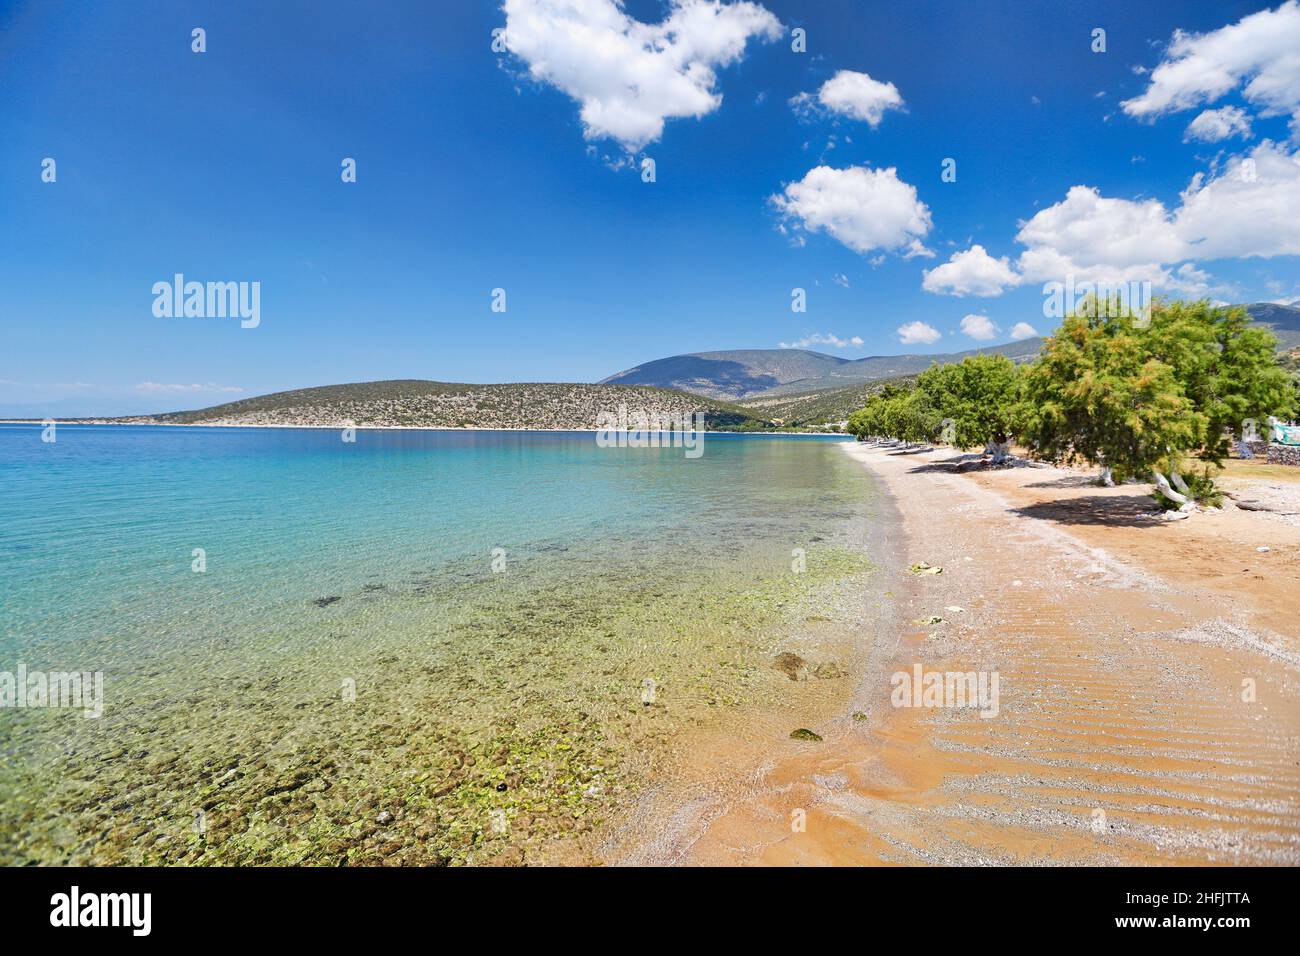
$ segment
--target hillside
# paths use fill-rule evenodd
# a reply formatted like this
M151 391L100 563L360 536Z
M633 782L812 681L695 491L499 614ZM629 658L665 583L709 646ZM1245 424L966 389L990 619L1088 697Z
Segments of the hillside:
M1037 357L1043 340L1038 337L1014 343L953 353L922 355L874 356L848 362L819 377L792 381L758 393L751 393L748 398L801 394L814 390L839 388L852 384L865 384L918 374L933 365L960 362L966 357L984 354L1003 354L1018 363L1032 360Z
M753 349L697 353L658 359L603 379L601 384L646 385L677 389L721 399L736 398L770 389L792 381L823 377L839 366L850 364L849 360L801 349Z
M740 400L737 404L758 416L771 419L784 428L819 428L825 425L844 421L855 411L862 407L870 396L889 384L902 385L911 383L915 376L905 376L866 383L785 395L761 395Z
M748 399L788 396L794 403L791 408L804 408L813 394L918 374L933 364L959 362L967 356L994 353L1006 355L1018 363L1035 359L1044 340L1032 337L1023 341L953 353L870 356L854 360L798 349L759 349L718 351L677 355L651 361L603 379L603 384L636 384L678 389L723 400L744 400L746 407L760 408ZM1270 303L1255 303L1245 307L1255 320L1273 330L1283 350L1300 346L1300 308ZM828 410L839 407L839 397L832 399Z
M716 430L760 430L770 427L768 422L745 409L693 395L658 388L564 383L537 383L477 385L416 380L393 380L317 387L274 393L197 410L118 419L122 422L219 425L250 425L399 426L457 428L595 429L600 413L616 413L622 405L632 414L680 415L703 411L707 427Z
M1285 350L1300 347L1300 308L1272 303L1255 303L1247 306L1247 310L1256 321L1269 327L1278 338L1281 349Z
M764 395L801 394L821 389L831 389L920 373L934 363L960 362L965 356L988 353L1005 354L1017 361L1028 360L1037 355L1042 339L1034 338L1020 342L953 353L926 355L873 356L853 360L796 349L737 350L679 355L649 362L605 379L604 383L641 384L680 389L716 398L733 400Z
M1000 346L938 355L875 356L852 360L796 349L738 350L673 356L630 369L600 383L527 383L484 385L416 380L395 380L326 386L279 392L197 410L117 418L112 421L171 424L240 425L407 426L411 427L577 429L595 428L601 412L617 413L619 408L665 416L705 412L706 427L715 430L815 429L825 424L844 420L887 382L906 381L933 364L959 361L969 355L1000 352L1019 362L1035 358L1043 340L1036 338ZM1247 307L1257 321L1270 327L1280 339L1284 361L1294 369L1300 344L1300 308L1258 302Z

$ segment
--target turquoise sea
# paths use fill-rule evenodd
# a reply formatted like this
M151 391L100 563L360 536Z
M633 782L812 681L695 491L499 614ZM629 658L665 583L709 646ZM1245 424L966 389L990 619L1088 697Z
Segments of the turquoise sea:
M0 667L104 673L104 716L96 720L61 709L0 710L0 862L474 862L506 851L540 853L616 812L651 750L717 710L752 702L769 681L765 660L786 608L818 586L865 572L874 500L868 477L827 438L708 435L699 459L675 449L600 448L590 432L359 431L350 443L337 430L59 425L54 442L43 442L40 426L0 425ZM654 681L653 707L641 700L647 680Z

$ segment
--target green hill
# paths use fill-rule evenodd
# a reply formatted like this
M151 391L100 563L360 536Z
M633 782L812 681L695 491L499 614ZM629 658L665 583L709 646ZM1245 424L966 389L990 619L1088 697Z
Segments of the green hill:
M1003 345L942 354L873 356L852 360L799 349L765 349L720 351L673 356L649 362L605 379L604 383L643 384L678 389L730 401L763 396L805 393L917 374L935 363L960 362L965 356L992 352L1005 354L1019 362L1037 356L1042 340L1035 338Z
M818 429L826 425L845 421L851 413L862 407L870 396L889 384L900 385L910 383L916 376L905 376L859 384L790 394L771 394L742 399L737 404L757 416L771 419L782 427Z
M415 380L394 380L326 386L279 392L202 409L123 419L119 421L172 424L380 426L471 428L591 429L603 412L617 414L622 406L632 415L682 415L703 411L707 428L715 430L762 430L772 427L764 418L734 405L666 389L577 383L529 383L482 385Z

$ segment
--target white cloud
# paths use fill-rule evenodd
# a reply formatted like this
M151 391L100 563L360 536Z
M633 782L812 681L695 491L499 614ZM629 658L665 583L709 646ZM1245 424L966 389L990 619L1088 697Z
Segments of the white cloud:
M1300 255L1300 150L1289 154L1286 149L1265 139L1245 157L1231 157L1222 167L1211 170L1209 175L1197 174L1184 192L1174 220L1180 237L1186 245L1186 258L1209 260L1217 258L1272 257L1282 255Z
M941 332L929 325L919 320L902 325L896 330L899 340L903 344L931 344L941 339Z
M1028 338L1035 337L1039 334L1034 327L1023 321L1015 324L1010 333L1010 338L1014 341L1019 341Z
M996 260L987 253L983 246L977 244L964 251L952 254L948 262L924 273L922 285L925 290L936 294L969 295L988 297L1000 295L1006 287L1016 285L1019 281L1006 256Z
M1147 119L1213 102L1240 87L1242 95L1263 116L1291 115L1293 135L1300 136L1300 2L1289 0L1275 9L1256 12L1231 25L1201 35L1176 30L1161 63L1151 72L1149 86L1141 95L1120 104L1130 116Z
M507 49L527 63L532 78L558 88L578 102L586 139L612 138L633 152L660 138L666 118L701 117L718 108L723 97L715 91L716 70L740 59L750 38L776 40L781 34L781 22L761 5L751 2L722 3L717 0L672 0L667 18L659 24L646 24L626 15L617 0L505 0L506 24L504 38Z
M785 218L808 232L824 231L854 251L864 254L877 249L902 250L908 256L932 254L920 241L931 228L931 212L918 198L915 187L899 179L895 168L879 169L852 167L845 169L818 166L809 171L801 181L788 184L782 193L771 197L771 202Z
M1104 198L1093 187L1073 186L1064 201L1041 211L1023 225L1017 239L1028 247L1019 259L1020 270L1027 280L1059 280L1071 272L1080 280L1125 281L1144 278L1174 288L1191 277L1183 268L1172 274L1165 267L1187 260L1206 261L1223 258L1269 257L1300 254L1300 155L1265 140L1245 156L1232 156L1226 163L1194 176L1172 213L1158 200L1135 201Z
M784 349L794 348L799 349L806 348L812 345L827 345L837 348L861 347L865 342L860 336L853 336L847 339L840 338L832 333L823 334L815 333L794 342L781 342L780 347Z
M158 393L205 392L228 393L239 393L244 390L240 387L224 386L211 383L202 384L198 383L186 384L158 383L150 381L144 381L135 386L135 390L142 393Z
M847 276L841 273L836 273L832 275L832 281L837 284L845 288L850 288L850 281Z
M1172 271L1164 281L1164 288L1189 298L1200 298L1208 296L1211 292L1218 291L1221 287L1210 274L1195 267L1190 261Z
M1232 156L1193 177L1172 211L1157 199L1133 200L1105 197L1094 187L1072 186L1064 200L1041 210L1022 224L1016 238L1024 247L1013 267L1006 259L994 260L978 244L952 257L949 262L924 274L922 288L934 293L996 295L1005 287L1019 283L1062 281L1117 283L1149 280L1159 290L1186 296L1238 296L1239 290L1222 284L1193 263L1222 259L1300 255L1300 150L1292 152L1266 139L1246 154Z
M998 328L987 316L976 314L968 314L961 319L960 328L963 333L972 338L981 341L993 340L998 334Z
M1111 281L1154 280L1163 274L1160 264L1184 259L1187 251L1163 204L1156 200L1136 201L1103 197L1094 187L1076 186L1070 189L1065 200L1037 212L1020 230L1016 240L1028 247L1019 260L1020 271L1027 281L1053 281L1073 273L1079 281Z
M823 110L830 113L866 122L873 128L878 127L887 109L903 109L905 103L894 83L877 81L865 73L848 70L841 70L823 84L816 94L802 93L790 99L791 106L798 112L807 115Z
M1219 109L1202 111L1188 126L1184 136L1184 142L1195 141L1210 143L1217 142L1239 135L1248 139L1251 134L1251 120L1244 110L1237 107L1226 106Z

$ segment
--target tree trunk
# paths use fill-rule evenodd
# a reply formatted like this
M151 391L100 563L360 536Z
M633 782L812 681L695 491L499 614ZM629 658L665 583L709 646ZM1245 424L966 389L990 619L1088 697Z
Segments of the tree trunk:
M1185 482L1177 471L1172 471L1170 475L1171 481L1173 485L1177 490L1185 495L1190 495L1189 490Z
M1153 471L1155 482L1162 495L1180 505L1180 510L1189 510L1194 507L1194 502L1185 495L1173 489L1169 481L1164 475L1157 471Z
M1103 466L1101 469L1100 478L1101 484L1106 487L1114 487L1115 483L1113 479L1113 474L1110 466Z

